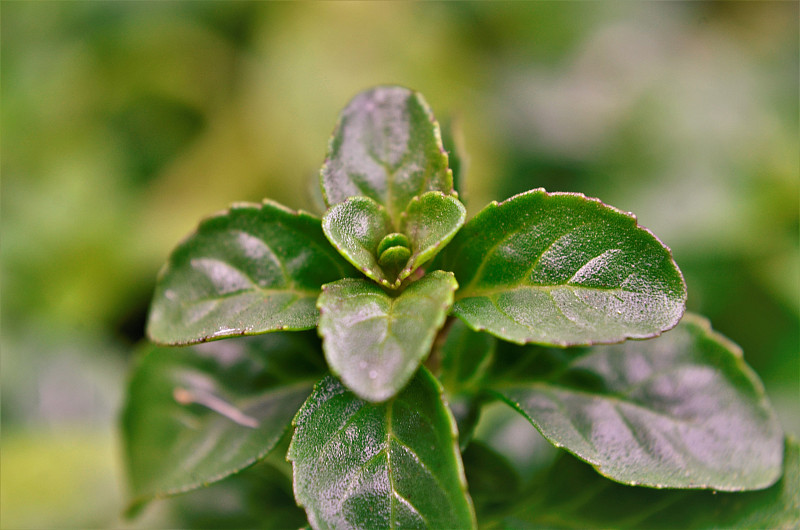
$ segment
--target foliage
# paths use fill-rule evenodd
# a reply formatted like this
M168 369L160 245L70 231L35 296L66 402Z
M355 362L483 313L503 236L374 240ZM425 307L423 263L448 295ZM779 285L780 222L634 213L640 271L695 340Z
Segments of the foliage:
M484 405L495 400L507 403L552 443L584 461L613 481L662 489L769 490L733 501L741 514L759 513L759 521L792 521L797 503L786 484L798 477L790 472L779 485L784 463L796 461L796 443L787 443L760 383L734 344L712 331L706 319L684 314L687 288L669 249L631 215L579 194L532 190L488 206L468 221L439 128L422 96L405 88L382 86L358 94L341 114L319 177L327 209L322 219L271 203L238 205L205 221L176 248L160 275L147 329L152 341L164 345L184 345L242 335L268 335L171 350L153 346L143 354L133 376L123 422L136 507L149 500L208 486L274 456L287 432L295 498L314 528L433 527L464 528L485 525L607 526L612 520L594 491L607 488L621 489L656 507L664 499L654 491L617 485L578 466L566 455L545 475L526 485L515 466L471 435ZM590 512L576 517L563 496L578 495L585 482ZM713 503L694 502L692 519L713 524ZM317 328L322 341L298 332ZM506 499L491 490L508 483ZM519 508L537 501L535 513ZM752 524L745 516L730 523Z

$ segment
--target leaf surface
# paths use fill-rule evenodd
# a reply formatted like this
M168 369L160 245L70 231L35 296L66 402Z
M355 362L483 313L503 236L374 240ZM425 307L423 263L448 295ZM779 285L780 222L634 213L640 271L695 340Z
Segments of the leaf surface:
M294 420L296 428L288 456L293 464L295 497L305 510L314 529L339 528L475 528L475 521L456 444L455 424L441 397L441 386L424 367L401 394L382 404L373 404L360 399L333 377L327 377L319 383Z
M625 486L605 479L581 462L565 455L529 490L527 495L516 501L517 510L492 524L488 524L486 528L542 528L603 529L607 528L656 529L734 529L797 528L800 523L800 452L796 440L788 439L785 448L785 473L781 480L771 487L762 491L736 493L678 490L658 490Z
M466 212L465 208L455 197L436 192L428 192L419 197L414 197L403 214L400 233L393 232L392 223L384 207L368 197L352 197L330 208L323 217L322 226L326 236L345 258L368 277L389 288L395 289L421 265L433 258L454 236L464 223ZM389 259L382 261L393 252L389 247L395 243L399 244L393 249L405 252L395 268L390 265L396 261Z
M385 207L395 227L399 228L400 216L412 198L428 191L440 191L445 194L453 194L453 178L448 166L448 158L442 144L439 126L426 102L419 93L398 86L381 86L359 93L341 113L329 145L328 155L321 171L321 185L328 206L333 206L355 196L368 196Z
M345 385L363 399L378 402L391 398L410 380L420 364L429 353L437 331L441 327L452 304L453 294L457 286L452 273L435 271L412 283L398 296L390 296L374 283L363 279L344 279L325 286L319 298L320 319L319 332L323 339L325 355L332 372L341 378Z
M675 325L684 312L686 293L683 278L669 251L652 233L637 225L635 217L581 195L561 193L550 194L540 189L520 194L500 204L492 203L466 224L443 253L441 267L455 272L460 285L453 311L474 329L487 331L507 341L565 346L618 342L628 338L645 338L655 336Z
M402 230L410 238L412 254L407 265L400 273L401 280L411 275L417 268L431 259L443 248L449 243L463 225L466 217L466 209L456 197L438 192L428 192L419 197L412 199L403 215Z
M352 197L331 207L323 217L322 225L325 235L333 246L351 263L364 273L368 277L390 288L398 288L400 283L396 276L392 277L384 272L378 262L377 249L383 238L391 232L391 221L384 207L368 197Z
M185 492L220 480L264 458L280 440L295 413L311 391L313 383L324 370L323 358L314 350L320 346L311 335L279 333L233 341L216 342L187 348L165 348L149 346L139 360L129 384L128 400L123 413L123 429L134 507L154 498Z
M196 230L174 250L159 277L148 321L148 335L154 342L162 344L187 344L225 337L263 333L269 331L310 329L316 325L318 316L315 304L321 285L357 273L330 245L322 232L320 220L303 212L294 212L272 202L261 204L236 204L228 211L204 220Z
M688 314L677 328L656 339L590 348L544 379L527 379L519 369L504 382L494 385L498 394L527 418L547 439L593 465L602 475L627 484L680 488L708 488L730 491L766 488L780 477L783 443L781 428L756 375L745 363L737 346L712 331L706 319Z

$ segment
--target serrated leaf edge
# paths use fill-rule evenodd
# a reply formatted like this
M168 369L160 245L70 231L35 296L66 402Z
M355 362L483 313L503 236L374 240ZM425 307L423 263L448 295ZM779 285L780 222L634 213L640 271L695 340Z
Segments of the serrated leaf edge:
M654 489L712 490L730 492L759 491L770 487L780 480L782 472L777 474L772 481L758 488L731 488L701 484L678 488L656 483L648 483L641 481L623 481L607 474L602 468L603 464L577 452L554 439L543 430L538 421L522 409L518 402L507 397L495 386L486 387L484 391L505 403L518 412L531 423L542 436L555 447L564 450L593 467L601 476L618 483L630 486L636 486ZM776 416L771 406L763 383L754 371L744 361L741 348L723 335L712 329L710 321L705 317L688 312L683 319L701 328L706 337L716 342L723 347L735 358L737 368L747 375L749 383L753 386L760 405L770 412L774 422L778 421ZM611 396L603 396L609 400L623 402L635 408L644 408L637 404ZM535 380L530 383L555 387L544 380ZM569 392L584 393L573 388L568 388ZM781 462L783 462L784 445L781 449ZM651 409L644 409L652 413Z
M182 238L172 249L166 261L159 270L156 277L157 287L174 266L174 256L177 250L187 244L206 227L218 219L226 217L237 211L246 210L261 211L268 208L286 217L300 219L306 222L323 222L320 218L309 212L302 210L293 210L271 199L265 199L260 203L241 201L231 203L229 207L203 217L194 229ZM150 318L148 310L148 318L146 328L146 334L149 341L160 346L185 346L225 339L234 337L255 335L279 331L302 331L315 328L316 323L312 326L295 326L283 325L274 329L256 332L248 330L238 330L234 333L224 335L200 337L183 341L161 341L152 336L150 332ZM318 295L319 290L296 289L285 289L278 292L294 292L295 294ZM340 267L339 271L342 277L348 277L349 271ZM335 247L331 247L333 252L328 253L332 256L340 256ZM267 291L270 289L262 289L255 285L260 291Z
M449 165L449 154L445 149L442 137L441 126L435 117L431 107L420 92L402 85L387 85L378 85L358 93L349 100L343 109L348 108L354 100L363 93L382 88L401 88L410 92L410 98L415 98L428 117L432 124L434 131L434 137L438 148L443 160L445 170L449 177L450 187L449 194L457 198L458 194L455 186L453 173ZM331 161L331 154L334 148L334 143L336 136L340 129L343 118L343 110L338 116L333 131L328 139L325 159L320 169L318 178L323 200L326 207L329 208L333 206L330 202L324 184L324 174Z
M635 214L620 209L604 202L598 198L589 197L581 193L573 192L548 192L543 188L536 188L512 196L500 202L492 201L465 224L464 229L473 221L477 222L482 218L497 208L520 198L531 195L543 195L547 197L569 196L578 198L588 203L593 203L609 209L614 213L631 220L634 228L644 231L656 241L665 250L679 277L682 290L683 309L678 317L667 327L649 334L635 337L625 337L619 340L609 341L596 341L576 343L565 341L537 342L515 340L494 333L485 326L474 325L453 311L454 315L458 317L474 331L486 332L500 339L520 345L529 344L538 344L563 348L575 346L607 345L621 343L632 338L637 340L655 338L672 329L679 324L685 313L685 305L687 298L687 286L682 272L675 261L671 248L666 245L649 229L638 224L638 219ZM469 283L455 293L455 302L465 299L485 296L482 291L476 295L469 292L470 287L478 278L483 268L483 263L476 271ZM456 260L460 249L457 248L455 256L445 256L442 265L446 266ZM521 287L544 288L562 287L567 284L543 285L529 286L517 285L513 288ZM611 289L596 289L603 291Z

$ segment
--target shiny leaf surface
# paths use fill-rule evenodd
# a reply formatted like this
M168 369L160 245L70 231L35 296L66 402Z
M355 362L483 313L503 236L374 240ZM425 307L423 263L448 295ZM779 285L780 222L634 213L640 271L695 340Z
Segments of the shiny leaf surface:
M401 394L384 404L373 404L362 400L349 391L336 379L328 376L319 383L294 420L296 428L288 456L293 463L295 497L305 510L314 529L339 528L475 528L475 521L456 444L455 424L441 397L441 386L424 367Z
M218 481L264 458L280 440L295 413L311 391L313 383L324 370L324 362L318 350L318 341L310 335L279 333L233 341L225 341L184 348L170 349L150 346L139 359L129 384L128 399L123 415L123 429L134 506L155 498L181 493Z
M255 334L279 330L297 330L313 328L317 322L315 303L322 284L357 274L326 240L321 229L319 220L308 214L289 210L275 203L266 202L262 205L237 204L227 211L204 220L196 230L174 250L159 277L148 321L148 335L154 342L162 344L185 344L232 336Z
M506 528L525 529L529 528L602 529L608 528L653 529L779 529L797 528L800 522L800 449L796 441L788 439L785 450L785 473L781 480L769 488L761 491L736 493L677 490L658 490L625 486L603 478L590 467L575 459L564 455L548 473L541 477L527 495L516 501L517 508L512 514L486 525L487 528Z
M558 193L549 194L540 189L518 195L500 204L492 203L466 224L443 253L442 267L455 273L460 286L453 312L475 329L487 331L503 339L518 343L537 343L563 346L618 342L628 338L645 338L655 336L675 325L684 311L686 291L682 276L669 251L652 233L637 225L635 217L581 195Z
M392 297L374 283L363 279L344 279L325 286L319 298L320 320L319 332L324 341L325 356L333 373L340 377L347 387L364 400L379 402L390 398L406 385L430 351L437 330L441 327L452 304L453 294L457 286L452 274L439 271L435 271L411 284L399 295Z
M402 230L410 239L412 253L407 265L400 273L401 280L411 275L418 267L431 259L443 248L449 243L463 225L466 217L466 209L457 198L437 192L429 192L421 196L412 199L403 215Z
M384 207L368 197L352 197L330 208L323 217L322 225L324 233L330 242L346 259L360 270L368 277L390 288L399 288L400 282L396 275L387 274L378 262L378 248L386 236L391 233L391 222Z
M656 487L703 488L731 491L766 488L780 477L783 443L781 428L756 375L745 363L738 347L711 329L707 320L688 314L679 326L661 337L647 341L631 341L618 345L590 348L544 379L526 379L522 369L510 370L507 382L495 386L499 395L520 412L549 440L595 466L601 474L623 483Z
M440 191L446 194L453 194L453 178L448 166L448 157L442 145L440 129L429 107L420 94L402 87L382 86L359 93L341 113L330 143L327 157L321 172L321 183L326 202L330 206L343 202L352 196L368 196L385 207L395 227L399 227L401 214L413 197L418 196L427 191Z

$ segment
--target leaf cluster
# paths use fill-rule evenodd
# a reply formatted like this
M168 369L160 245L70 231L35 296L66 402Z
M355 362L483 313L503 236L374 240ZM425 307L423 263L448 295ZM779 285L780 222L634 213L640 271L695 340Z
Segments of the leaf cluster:
M761 385L736 346L717 334L703 318L684 314L686 295L684 279L668 248L631 215L581 195L533 190L487 206L468 222L458 192L438 125L420 93L385 85L358 94L342 112L319 177L327 210L321 219L271 202L238 205L206 220L175 249L160 274L147 327L150 339L161 346L188 345L249 334L255 337L172 349L150 345L133 373L123 421L135 508L151 500L207 486L282 454L287 436L293 495L313 528L378 528L387 527L472 528L478 525L621 526L647 520L651 513L624 515L603 506L601 490L659 505L684 499L685 493L661 494L629 486L730 491L769 489L765 495L742 498L741 521L758 512L761 521L789 522L798 504L783 481L784 439ZM590 474L571 457L560 458L548 472L527 483L511 460L473 435L483 409L491 401L506 404L551 443L595 468ZM788 442L785 458L797 460L797 446ZM686 522L696 526L714 523L699 516Z

